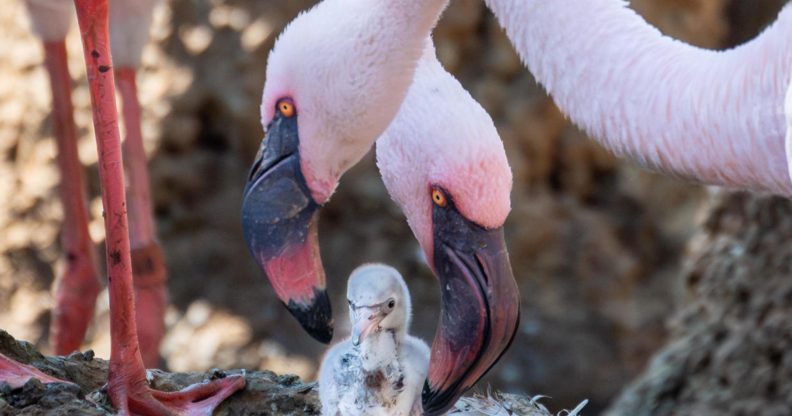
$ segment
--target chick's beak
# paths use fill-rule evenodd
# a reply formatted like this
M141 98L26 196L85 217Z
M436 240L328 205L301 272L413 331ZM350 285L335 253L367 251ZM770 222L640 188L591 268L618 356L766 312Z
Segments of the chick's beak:
M318 247L318 219L321 206L315 202L303 176L300 163L296 117L286 118L277 113L268 128L249 178L244 194L242 214L242 224L245 240L254 259L268 277L280 299L308 333L320 342L329 343L332 338L333 328L330 304L325 288L325 276Z
M433 215L434 225L434 263L442 291L442 315L432 348L429 373L422 394L423 407L426 416L435 416L444 413L496 363L510 345L515 335L519 321L520 307L518 288L512 272L504 240L503 227L488 230L469 221L453 208L439 212L437 206Z
M354 346L358 346L372 333L376 331L383 317L378 308L370 307L361 307L354 310L354 324L352 332L352 342Z

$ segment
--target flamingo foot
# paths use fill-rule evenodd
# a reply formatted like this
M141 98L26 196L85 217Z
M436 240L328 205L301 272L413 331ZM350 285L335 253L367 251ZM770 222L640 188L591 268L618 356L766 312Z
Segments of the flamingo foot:
M67 253L67 268L57 284L55 291L55 301L56 305L52 313L52 319L50 331L50 342L56 355L64 356L78 350L83 341L85 334L94 314L96 299L101 289L94 267L94 261L89 252L84 255Z
M233 393L245 386L246 382L245 377L241 375L234 375L219 379L195 384L177 392L163 392L149 389L144 380L133 380L133 377L114 377L108 383L109 394L112 402L120 414L127 414L144 416L172 416L176 415L191 416L204 416L211 415L216 407Z
M31 366L20 363L0 354L0 382L6 381L12 389L22 388L30 378L35 378L45 384L52 383L62 383L73 384L68 382L55 378L46 374Z
M159 356L159 347L165 331L164 318L167 301L167 289L165 283L167 279L167 269L165 265L161 249L158 244L153 243L146 247L131 250L131 254L133 273L133 281L135 293L135 306L138 338L142 358L146 368L158 368Z

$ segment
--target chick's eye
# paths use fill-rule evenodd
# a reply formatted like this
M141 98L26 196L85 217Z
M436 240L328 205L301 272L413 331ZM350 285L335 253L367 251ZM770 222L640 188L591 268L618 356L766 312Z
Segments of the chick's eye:
M431 195L433 202L437 205L441 207L445 207L447 204L447 200L445 195L441 190L437 189L433 189L432 191L432 195Z
M391 309L395 307L395 301L394 299L390 299L388 303L388 307Z
M285 117L290 118L294 116L295 112L294 106L290 99L281 99L276 105L279 112Z

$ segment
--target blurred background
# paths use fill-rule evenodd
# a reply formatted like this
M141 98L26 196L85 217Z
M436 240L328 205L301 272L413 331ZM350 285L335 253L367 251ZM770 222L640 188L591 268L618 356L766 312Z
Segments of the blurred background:
M688 241L701 221L701 209L712 197L707 189L649 173L612 156L566 120L523 65L481 0L453 0L434 34L440 60L491 114L503 138L515 179L511 212L506 228L512 263L521 290L523 310L519 335L509 352L479 386L551 396L550 409L572 408L584 398L590 399L586 414L598 414L643 368L667 338L666 322L684 294L679 277ZM268 53L284 25L315 2L307 0L169 0L156 8L154 24L138 78L143 115L143 132L149 157L157 224L170 272L168 284L172 303L167 316L168 333L161 349L163 367L173 371L202 371L213 367L263 369L315 379L324 346L312 340L278 302L271 287L248 254L240 228L241 197L247 174L262 136L259 107ZM48 82L39 41L31 34L23 4L17 0L0 0L0 183L0 326L17 338L34 342L46 353L53 281L60 268L59 230L63 215L59 202ZM439 316L439 289L401 212L389 198L370 154L345 176L320 220L320 243L336 320L336 340L350 333L344 296L348 274L363 262L385 262L398 268L406 278L414 300L413 333L431 343ZM786 0L632 0L631 6L666 34L698 46L721 49L745 42L774 20ZM74 29L68 39L81 157L90 186L91 233L98 250L103 250L104 230L88 91L79 36ZM84 348L93 348L99 357L109 358L109 326L106 292L102 294Z

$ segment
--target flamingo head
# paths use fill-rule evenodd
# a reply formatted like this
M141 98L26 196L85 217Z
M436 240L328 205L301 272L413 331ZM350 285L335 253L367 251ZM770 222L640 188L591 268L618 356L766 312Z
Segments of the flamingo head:
M433 18L399 19L391 18L391 1L325 1L297 17L280 36L269 56L266 81L261 109L265 135L248 180L243 203L243 228L247 244L254 258L272 282L277 295L310 334L319 341L327 343L332 339L332 320L318 244L318 221L320 208L332 196L341 175L365 155L396 114L409 86L431 22L422 22ZM413 34L398 41L396 34ZM388 25L372 23L385 20Z
M511 173L502 143L488 114L437 61L430 46L419 64L414 81L397 116L377 144L378 165L391 196L402 208L428 262L440 280L442 295L441 322L433 344L428 378L422 396L425 415L442 415L466 391L491 368L512 342L519 319L519 295L505 246L503 225L510 210Z

